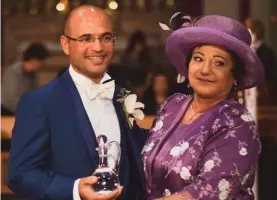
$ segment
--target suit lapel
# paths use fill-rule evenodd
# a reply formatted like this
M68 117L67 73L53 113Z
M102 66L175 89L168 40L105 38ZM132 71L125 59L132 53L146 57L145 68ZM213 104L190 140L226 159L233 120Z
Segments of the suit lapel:
M68 69L62 76L61 78L69 91L70 97L73 101L74 114L76 115L76 119L78 123L80 132L82 135L84 139L84 141L87 147L88 151L93 163L94 163L96 168L98 164L98 155L96 150L94 149L98 146L97 145L95 134L90 122L87 114L78 91L69 73Z
M119 99L120 90L120 86L119 88L116 84L115 90L114 99L113 99L116 112L119 120L121 132L121 142L121 146L123 153L121 154L120 171L120 175L123 176L129 176L124 178L128 178L131 173L134 178L134 173L140 173L138 174L137 174L142 182L140 183L143 183L144 177L142 169L142 163L140 154L140 150L138 150L137 145L135 139L132 135L133 134L131 129L130 129L127 117L126 117L122 106L120 102L116 101ZM126 163L127 159L132 159L132 161L128 163L130 164L132 162L134 166L132 168L133 171L129 172L126 168Z
M120 142L121 149L121 153L119 171L119 176L121 180L125 180L123 181L125 182L128 176L128 164L127 159L128 161L127 154L127 135L128 129L126 129L126 125L127 121L126 122L124 111L123 111L121 103L117 101L117 99L119 92L120 88L117 86L116 85L115 89L113 101L114 107L118 118L120 129L121 144Z

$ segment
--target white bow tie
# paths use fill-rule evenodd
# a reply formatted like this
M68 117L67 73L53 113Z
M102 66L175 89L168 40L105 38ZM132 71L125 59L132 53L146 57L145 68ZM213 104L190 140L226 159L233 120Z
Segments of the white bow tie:
M87 84L85 89L88 97L91 100L93 100L97 98L106 99L113 99L114 92L115 88L115 84L114 80L113 80L109 82L102 84L104 83L98 84Z

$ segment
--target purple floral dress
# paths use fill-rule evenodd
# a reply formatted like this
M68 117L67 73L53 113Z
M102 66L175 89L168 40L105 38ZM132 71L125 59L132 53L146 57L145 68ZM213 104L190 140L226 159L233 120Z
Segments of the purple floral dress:
M162 105L151 130L150 135L142 151L143 157L143 164L147 191L149 200L176 193L182 191L187 191L196 199L218 199L222 200L227 199L233 199L242 200L254 199L252 188L254 184L256 165L260 151L260 144L254 120L248 111L240 104L232 99L224 100L212 108L206 111L197 119L190 124L186 125L181 123L182 118L193 97L177 94L172 96Z

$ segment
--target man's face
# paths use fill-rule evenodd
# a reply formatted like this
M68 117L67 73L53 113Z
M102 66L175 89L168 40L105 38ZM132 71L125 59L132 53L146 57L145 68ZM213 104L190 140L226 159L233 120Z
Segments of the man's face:
M96 14L93 9L88 9L90 10L81 11L76 14L72 18L70 22L70 28L66 36L73 38L77 38L79 41L75 41L64 36L61 37L61 41L64 52L69 56L71 65L75 70L84 75L97 81L102 78L103 75L107 68L107 67L111 60L113 53L113 43L111 38L114 38L113 31L113 27L110 19L107 15Z
M40 69L42 65L42 62L44 61L37 59L31 59L31 60L24 62L24 68L26 72L34 72Z

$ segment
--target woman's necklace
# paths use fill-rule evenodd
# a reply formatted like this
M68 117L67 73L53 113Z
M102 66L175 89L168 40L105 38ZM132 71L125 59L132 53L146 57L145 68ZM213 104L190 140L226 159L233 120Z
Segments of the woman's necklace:
M201 114L204 112L196 112L194 109L194 105L192 102L190 107L192 112L193 113L189 116L188 120L189 118L189 121L191 121L193 117L197 114Z

